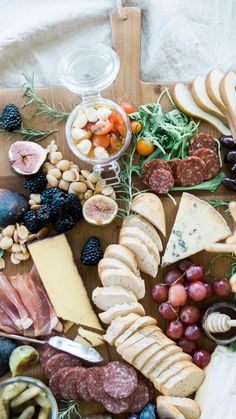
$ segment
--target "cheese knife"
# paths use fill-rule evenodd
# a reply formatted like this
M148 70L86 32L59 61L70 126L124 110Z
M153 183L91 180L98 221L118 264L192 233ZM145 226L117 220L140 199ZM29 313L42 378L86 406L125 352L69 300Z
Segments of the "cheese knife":
M40 344L45 345L47 344L61 351L63 351L92 363L97 363L102 361L103 359L102 355L98 351L93 348L74 341L64 337L58 336L53 336L46 340L41 340L23 336L14 334L8 334L0 331L0 336L12 339L19 341Z

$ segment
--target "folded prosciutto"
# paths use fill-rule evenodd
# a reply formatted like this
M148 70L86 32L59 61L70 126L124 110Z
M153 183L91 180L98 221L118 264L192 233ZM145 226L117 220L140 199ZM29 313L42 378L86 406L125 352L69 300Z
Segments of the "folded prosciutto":
M23 274L19 274L8 278L0 273L0 329L8 333L15 333L27 336L38 336L47 335L51 333L54 328L59 331L63 330L60 324L43 286L38 277L35 273L27 273Z

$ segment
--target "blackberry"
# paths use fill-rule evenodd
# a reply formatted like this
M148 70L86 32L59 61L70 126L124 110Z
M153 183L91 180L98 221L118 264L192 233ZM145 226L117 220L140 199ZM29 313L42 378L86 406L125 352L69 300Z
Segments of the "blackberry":
M58 233L63 233L69 230L74 227L75 223L75 222L71 216L66 217L68 218L59 218L55 221L53 222L52 226L54 230Z
M1 122L2 126L5 130L10 132L20 128L22 119L18 108L15 104L10 104L6 105L2 112L1 118Z
M52 201L51 204L54 214L61 218L70 215L70 203L68 199L67 198L67 193L62 192L61 194L55 195L55 196Z
M82 206L79 199L75 194L69 193L67 195L67 199L70 204L70 213L74 220L78 221L82 219L83 218L82 211Z
M43 203L47 204L51 204L54 198L60 195L63 193L59 188L53 187L51 188L45 189L41 194L41 199Z
M97 265L99 261L103 258L103 252L99 238L95 236L91 236L93 237L88 238L84 245L82 250L80 259L83 264L86 265Z
M28 210L24 215L23 220L25 225L31 233L37 233L42 227L42 225L37 218L37 214L36 211L32 210Z
M38 172L38 173L29 177L26 177L24 181L24 185L25 189L27 189L29 193L38 193L42 192L45 188L47 184L47 180L46 175L44 172Z
M36 211L36 216L38 221L44 224L45 224L49 223L52 219L53 214L52 210L48 205L44 204L43 203Z

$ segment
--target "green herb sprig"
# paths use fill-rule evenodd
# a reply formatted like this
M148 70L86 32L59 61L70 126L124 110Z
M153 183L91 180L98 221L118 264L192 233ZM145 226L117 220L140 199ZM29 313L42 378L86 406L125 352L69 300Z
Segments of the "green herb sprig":
M73 400L67 401L63 400L61 401L64 405L65 403L65 407L59 410L58 415L58 419L73 419L74 417L81 418L81 414L79 408L79 403Z
M59 108L56 108L52 103L52 107L46 99L39 97L36 92L34 85L34 76L30 77L24 74L23 75L26 80L22 87L24 91L23 92L24 102L23 107L31 104L35 105L35 110L33 115L43 115L46 119L51 120L55 119L58 123L68 118L69 114L70 113L66 112L62 104L59 102Z
M0 132L4 132L7 136L7 140L11 139L15 134L20 134L26 142L27 141L33 141L38 142L43 140L55 132L59 131L57 130L51 130L49 129L39 130L29 127L21 127L20 129L16 130L14 130L9 136L9 132L5 131L4 129L0 129Z
M229 202L231 201L227 200L211 200L207 202L214 207L218 207L222 206L227 208L224 209L224 213L228 213L229 211Z

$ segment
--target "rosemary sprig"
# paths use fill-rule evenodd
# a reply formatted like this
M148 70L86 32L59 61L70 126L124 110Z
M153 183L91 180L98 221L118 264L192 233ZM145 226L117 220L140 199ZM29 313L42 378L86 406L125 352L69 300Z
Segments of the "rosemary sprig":
M224 211L226 213L230 212L229 211L229 207L228 209L229 203L231 201L227 200L211 200L207 202L214 207L217 207L222 206L226 207Z
M64 120L68 117L69 113L64 110L63 104L59 103L59 109L55 108L54 104L50 105L47 100L38 96L35 90L34 83L34 74L31 78L25 74L23 75L26 80L22 87L24 89L23 96L25 101L24 102L23 107L28 106L26 105L34 104L36 108L33 115L43 115L46 119L51 120L55 119L58 123Z
M59 410L58 419L72 419L75 417L81 418L81 414L79 408L79 403L73 400L67 401L64 400L61 402L65 404L65 407Z
M39 130L29 127L21 127L20 129L13 131L9 136L9 133L3 129L0 129L0 132L3 132L8 135L7 138L7 140L11 139L14 134L20 134L23 138L25 141L29 141L34 140L32 141L38 142L43 140L55 132L59 131L57 130L51 130L49 129Z

